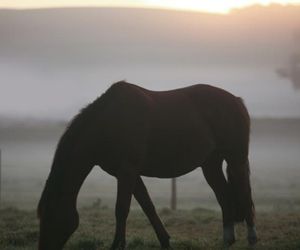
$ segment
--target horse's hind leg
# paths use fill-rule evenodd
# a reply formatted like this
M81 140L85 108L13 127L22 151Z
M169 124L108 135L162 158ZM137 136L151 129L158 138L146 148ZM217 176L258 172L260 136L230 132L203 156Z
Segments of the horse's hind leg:
M163 248L168 248L169 246L169 239L170 237L163 225L159 217L156 212L155 208L148 193L143 181L141 177L138 177L135 187L134 191L133 192L134 196L142 208L152 225L154 229L162 247Z
M126 226L126 222L130 207L131 199L135 184L136 184L136 179L137 175L133 171L128 168L122 168L117 175L118 186L117 189L117 199L115 211L116 221L116 229L113 244L112 242L111 250L117 249L121 250L125 249L126 242L125 240Z
M213 156L208 159L205 163L202 168L205 178L210 186L213 190L220 205L222 210L223 220L223 236L224 244L229 246L235 242L234 227L234 221L233 217L232 204L229 192L230 192L229 187L222 170L222 166L223 158L215 153Z

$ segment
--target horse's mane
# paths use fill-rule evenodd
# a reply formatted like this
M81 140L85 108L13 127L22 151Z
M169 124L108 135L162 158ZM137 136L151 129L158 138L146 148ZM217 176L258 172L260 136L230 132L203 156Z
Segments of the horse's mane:
M76 115L73 118L66 127L65 131L61 137L57 145L51 169L49 176L47 180L40 200L38 206L37 213L39 219L42 210L50 196L54 196L57 195L63 183L63 177L65 169L62 167L63 163L67 161L72 154L72 150L73 146L77 139L79 134L90 122L94 117L95 113L102 109L105 105L105 101L106 97L110 95L110 89L118 83L115 83L104 93L90 104L80 110L80 112Z

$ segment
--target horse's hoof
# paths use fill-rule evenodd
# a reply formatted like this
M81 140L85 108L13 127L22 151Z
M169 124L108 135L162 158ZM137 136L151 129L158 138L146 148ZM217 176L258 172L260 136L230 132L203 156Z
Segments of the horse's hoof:
M257 242L257 237L255 236L253 237L248 237L248 242L249 246L255 246Z
M169 243L169 242L166 244L161 244L161 249L168 250L172 250L172 248Z
M125 247L120 247L122 246L115 247L113 246L109 249L112 250L125 250Z
M125 245L126 246L125 242L113 242L112 246L111 246L110 250L125 250L126 249Z
M125 246L121 246L115 247L113 246L109 249L112 250L125 250L126 249Z
M249 246L254 246L257 242L257 238L256 229L253 225L253 227L248 227L248 235L247 239L248 239Z
M231 246L235 241L235 239L234 226L226 226L228 227L224 227L223 236L223 238L224 246L227 247Z
M230 239L226 239L226 241L224 238L224 247L229 247L233 244L235 243L235 238L234 237Z
M171 249L169 239L162 241L160 241L161 249Z

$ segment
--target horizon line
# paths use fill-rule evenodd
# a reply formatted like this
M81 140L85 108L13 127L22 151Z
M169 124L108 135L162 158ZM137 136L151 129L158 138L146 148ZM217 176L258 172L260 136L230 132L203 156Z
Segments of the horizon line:
M275 6L278 7L300 7L300 3L289 3L285 4L281 3L274 3L266 4L256 3L254 4L248 5L240 7L231 8L226 11L217 11L200 9L182 8L171 7L163 6L125 6L120 5L116 6L112 5L67 5L63 6L61 5L53 6L39 6L33 7L35 6L27 7L5 7L0 5L0 11L5 10L20 11L43 10L69 9L131 9L154 10L162 10L166 11L185 12L199 13L217 15L225 15L232 14L233 12L242 10L249 9L256 7L263 8L270 8Z

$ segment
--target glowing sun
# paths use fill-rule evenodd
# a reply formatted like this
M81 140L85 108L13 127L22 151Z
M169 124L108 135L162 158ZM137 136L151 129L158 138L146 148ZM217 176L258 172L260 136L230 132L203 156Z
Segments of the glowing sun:
M84 0L86 1L80 0L2 0L0 3L0 8L40 8L63 7L81 7L85 6L104 7L125 7L148 8L177 9L175 10L201 11L217 13L228 13L231 9L236 8L240 8L256 4L266 5L274 3L283 4L283 5L290 4L300 4L300 0L230 0L232 1L224 0L208 0L204 1L198 0Z

